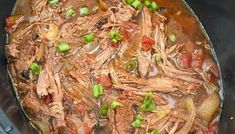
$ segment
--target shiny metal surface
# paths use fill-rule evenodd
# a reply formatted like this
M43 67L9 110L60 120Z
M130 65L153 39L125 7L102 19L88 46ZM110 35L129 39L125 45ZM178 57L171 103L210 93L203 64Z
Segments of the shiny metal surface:
M233 0L186 0L186 1L194 11L205 28L214 46L220 65L222 73L222 77L224 86L224 94L223 111L220 124L220 134L235 134L235 76L235 40L235 1ZM4 55L4 47L6 38L5 34L4 25L4 19L10 14L11 10L14 6L15 0L0 0L0 64L0 107L6 115L11 123L19 130L19 133L28 134L32 134L36 133L30 126L27 120L21 111L19 107L10 83L9 78L7 74L6 67L7 62ZM3 126L2 129L6 129ZM0 133L2 131L0 127Z

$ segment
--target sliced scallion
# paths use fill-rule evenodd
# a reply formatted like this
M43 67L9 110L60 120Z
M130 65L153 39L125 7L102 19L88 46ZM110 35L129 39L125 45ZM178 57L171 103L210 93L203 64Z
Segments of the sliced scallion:
M84 37L84 41L87 43L93 42L94 40L94 35L90 33L90 34L85 35Z
M171 40L169 41L175 42L176 40L177 39L175 34L171 34L167 37Z
M108 110L109 110L109 106L110 105L106 104L102 106L99 112L99 114L103 117L107 116Z
M130 5L136 0L125 0L125 2L129 5Z
M109 34L109 36L112 42L115 43L116 43L122 39L124 37L122 35L115 31L110 31Z
M150 6L150 10L155 11L159 9L158 4L156 2L152 2Z
M57 52L64 52L62 53L69 51L70 49L70 48L69 44L65 43L62 43L57 46L56 47Z
M158 56L157 54L155 58L156 62L156 63L160 63L162 60L161 55L158 54Z
M147 8L150 8L151 6L151 2L148 0L146 0L144 3Z
M59 3L59 0L49 0L48 2L50 3L48 4L55 5Z
M112 102L110 107L113 109L115 109L117 107L122 106L122 104L120 102L114 101Z
M33 63L29 65L29 69L31 70L34 75L39 75L40 71L40 67L37 63Z
M139 115L137 115L134 119L134 120L131 125L133 126L131 127L137 128L141 127L142 124L144 120L143 117L142 117Z
M131 5L137 10L141 9L142 8L142 4L140 0L135 0Z
M79 9L80 13L81 16L85 16L89 15L89 9L86 7L82 7Z
M137 66L137 60L131 60L129 61L124 64L124 69L125 67L126 71L130 72L135 70Z
M154 101L153 99L152 101L152 96L154 95L150 92L148 92L145 96L145 97L141 105L140 106L141 111L145 112L149 112L153 111L156 107L156 105Z
M70 18L71 17L75 16L76 15L76 11L71 8L70 8L65 11L66 17Z
M157 129L153 129L155 130L152 130L150 134L160 134L160 133Z
M92 89L93 93L93 96L97 98L98 97L103 95L103 86L100 84L95 84Z

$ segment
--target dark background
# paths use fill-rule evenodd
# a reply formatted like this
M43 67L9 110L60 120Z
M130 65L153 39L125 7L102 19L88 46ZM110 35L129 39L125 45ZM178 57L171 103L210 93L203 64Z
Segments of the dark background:
M235 80L234 76L235 66L235 6L235 0L186 0L186 1L194 11L205 28L214 46L220 65L222 73L223 84L224 88L224 92L223 111L220 124L220 134L235 134L235 117ZM4 48L6 36L5 37L4 23L4 19L9 15L14 4L15 0L0 0L0 133L3 133L1 129L2 128L8 131L8 133L15 134L20 131L24 134L33 134L32 130L25 121L25 119L19 108L16 105L17 102L12 91L7 74L6 69L6 60L4 54ZM3 112L7 114L4 116ZM8 116L9 120L6 118Z

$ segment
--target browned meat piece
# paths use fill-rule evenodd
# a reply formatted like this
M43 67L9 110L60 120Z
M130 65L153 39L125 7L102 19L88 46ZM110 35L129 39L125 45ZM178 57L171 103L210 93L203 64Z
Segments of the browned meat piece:
M112 79L114 82L114 84L120 84L118 83L125 84L137 84L141 85L145 83L146 81L142 79L136 78L136 75L131 75L133 74L128 73L123 69L112 64L109 66L110 72L110 76L111 74Z
M84 80L83 78L84 78L81 73L80 73L77 71L70 71L69 73L71 77L75 79L77 81L82 85L87 88L89 87L89 85L88 81Z
M48 95L47 87L48 89L49 87L49 82L48 75L46 71L47 70L42 70L44 71L41 71L38 78L37 87L37 94L39 97L40 98L44 96Z
M31 89L23 99L23 106L29 114L33 114L30 116L36 117L40 119L44 119L42 120L47 121L50 119L51 114L47 106L40 101L33 89Z
M84 31L89 31L93 29L94 27L98 22L103 20L107 18L111 15L111 12L109 11L105 11L107 12L101 12L97 14L93 15L86 19L81 21L81 23L79 19L78 21L82 24L81 27L82 27Z
M142 46L141 42L139 45L139 49L137 53L138 69L138 71L141 77L143 78L147 75L151 61L151 52L149 51L143 51L141 50ZM150 11L145 7L144 7L142 12L141 27L141 37L144 36L150 37L152 30L151 32L152 28L152 25Z
M132 19L132 15L133 17L136 13L136 10L135 10L129 6L126 5L122 3L121 3L117 6L119 7L114 7L113 11L114 10L117 10L117 12L114 12L115 20L111 20L115 22L113 23L120 23L128 21Z
M50 89L49 87L48 91L53 97L53 102L50 104L49 105L50 112L51 112L53 117L55 117L54 123L53 124L55 128L62 127L60 126L65 126L64 113L64 109L62 103L63 92L62 92L61 88L60 79L58 74L53 75L52 70L50 63L46 63L45 66L45 68L48 74L48 78L50 86Z
M153 47L155 50L156 51L160 53L162 60L163 58L163 63L166 64L167 62L166 44L167 43L166 40L167 39L165 33L166 28L165 27L165 22L164 22L165 20L161 18L158 14L157 12L156 15L157 13L156 17L158 17L158 23L155 27L154 34L155 45Z
M12 59L18 58L18 54L19 52L16 47L17 47L17 44L10 44L5 46L6 52L8 56L8 58L11 58L8 60L14 60Z
M45 9L46 3L47 5L47 0L31 0L33 1L29 1L31 2L33 11L37 12L41 12L44 7Z
M99 70L107 60L110 60L111 56L115 54L115 50L116 50L114 47L110 46L108 47L100 53L98 54L94 61L95 63L95 70Z
M149 52L139 52L137 57L138 65L138 71L141 77L143 78L147 75L149 68L150 70L151 57L151 53Z
M127 102L123 101L118 101L124 105L121 107L119 107L114 110L109 110L108 114L109 120L108 127L112 133L113 134L128 134L133 133L134 130L131 125L132 122L134 117L134 113L133 109L129 106Z

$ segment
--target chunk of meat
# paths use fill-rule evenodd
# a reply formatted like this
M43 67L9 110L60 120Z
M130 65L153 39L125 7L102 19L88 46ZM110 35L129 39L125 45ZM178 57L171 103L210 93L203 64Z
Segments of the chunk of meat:
M124 101L118 101L120 102L124 105L120 107L118 107L114 110L109 110L108 114L109 120L108 126L112 134L128 134L133 133L134 129L131 126L131 124L133 120L134 116L134 112L130 106Z
M148 52L139 52L137 57L138 65L138 71L141 77L144 78L147 74L150 67L151 59L151 54L148 50Z
M45 121L48 121L50 118L51 114L47 106L41 103L40 102L40 101L35 92L31 89L26 95L23 99L23 106L26 110L28 112L33 115L31 115L31 116L39 118Z
M100 53L98 54L94 61L95 61L95 68L98 70L102 67L105 62L110 59L113 54L115 54L115 50L117 50L111 46L110 46L104 50Z
M12 60L19 57L18 56L19 51L17 49L17 44L10 44L5 46L6 52L8 56L8 58L11 58Z
M83 24L81 26L83 29L83 31L88 31L92 30L97 23L107 18L111 15L111 13L109 10L105 12L101 12L97 14L89 16L88 18L84 20L85 19L81 18L83 20L79 20L78 19L79 23Z
M144 52L145 51L141 51L142 45L142 43L139 44L139 49L137 53L138 69L138 71L141 77L143 78L147 75L151 61L151 55L150 51ZM142 12L141 27L141 33L142 37L145 36L150 37L152 30L151 32L152 26L150 11L145 7L144 7Z
M45 68L47 72L48 76L49 84L50 84L50 88L48 89L48 93L50 93L52 95L53 101L50 105L49 103L49 109L52 114L53 117L55 117L55 120L53 120L53 126L56 128L63 127L61 126L66 126L65 120L65 116L64 109L62 103L63 91L62 93L60 79L58 74L53 75L52 71L52 67L48 61L45 64Z
M120 23L128 21L132 19L132 15L133 17L136 13L136 10L135 10L129 6L126 5L122 3L120 3L117 8L117 10L116 8L117 12L114 12L115 20L116 23Z
M39 75L37 85L37 94L39 97L40 98L44 96L47 96L48 95L47 88L49 88L49 83L48 76L46 70L42 70Z

